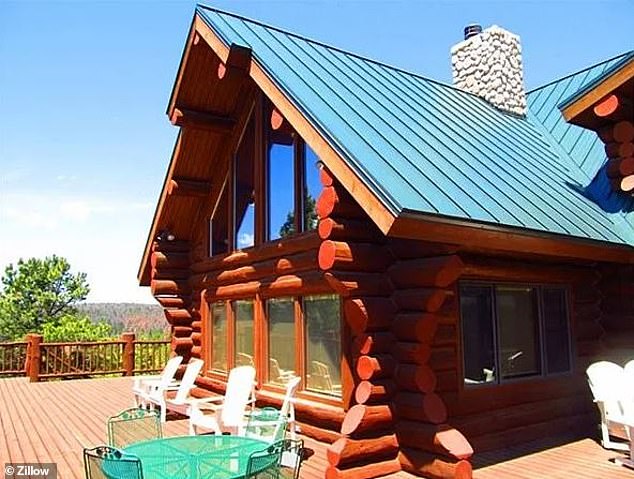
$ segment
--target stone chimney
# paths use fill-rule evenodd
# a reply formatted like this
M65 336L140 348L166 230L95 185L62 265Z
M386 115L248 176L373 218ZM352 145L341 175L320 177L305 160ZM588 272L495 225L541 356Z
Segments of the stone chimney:
M523 71L520 41L519 37L495 25L488 28L483 31L479 25L470 25L465 28L465 40L457 44L451 48L453 80L454 86L483 98L499 109L517 115L526 115L526 98L523 80Z

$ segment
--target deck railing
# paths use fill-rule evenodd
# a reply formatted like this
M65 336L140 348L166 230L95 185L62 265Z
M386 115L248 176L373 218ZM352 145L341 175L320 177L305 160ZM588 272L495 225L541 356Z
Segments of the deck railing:
M41 380L67 378L85 378L106 375L122 375L131 376L135 374L156 372L162 369L170 356L170 340L136 340L134 333L123 333L120 339L95 342L42 342L42 336L38 334L28 334L25 342L0 343L0 376L28 376L33 383Z

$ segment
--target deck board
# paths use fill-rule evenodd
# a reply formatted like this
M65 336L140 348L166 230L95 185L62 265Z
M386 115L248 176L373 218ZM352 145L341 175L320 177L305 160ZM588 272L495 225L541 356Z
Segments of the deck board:
M108 417L132 405L131 378L112 378L31 383L23 378L0 379L0 462L57 462L60 479L83 479L82 448L107 442L106 421ZM634 479L634 471L613 464L612 459L623 455L618 452L604 450L592 439L551 438L508 448L504 450L480 454L473 457L474 479L535 479L539 478L560 479L596 479L601 478ZM314 450L315 454L303 464L301 479L322 479L327 465L325 444L305 437L306 446ZM187 434L187 420L168 420L164 430L166 436ZM416 477L403 472L385 476L390 479L411 479Z

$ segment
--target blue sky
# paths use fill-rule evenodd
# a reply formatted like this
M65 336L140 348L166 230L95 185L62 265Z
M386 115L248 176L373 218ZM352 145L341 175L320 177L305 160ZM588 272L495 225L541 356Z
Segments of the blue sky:
M0 1L0 256L0 269L21 257L42 256L54 253L68 257L75 270L87 271L92 290L89 301L124 301L151 302L150 292L137 286L136 273L176 133L164 113L194 9L195 1L54 2ZM631 22L634 17L634 0L580 1L543 2L361 1L318 2L216 1L209 4L238 13L443 81L450 81L449 48L461 39L463 27L468 23L497 24L521 36L527 85L529 89L634 47Z

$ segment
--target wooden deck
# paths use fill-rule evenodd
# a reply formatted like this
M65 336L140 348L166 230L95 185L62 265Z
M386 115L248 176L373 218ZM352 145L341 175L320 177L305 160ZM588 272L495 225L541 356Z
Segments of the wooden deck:
M106 443L105 425L107 417L132 405L131 378L118 378L62 381L42 383L29 383L24 379L0 379L0 464L7 462L57 462L60 479L83 478L82 447ZM547 441L535 442L493 453L478 455L474 458L474 478L479 479L577 478L584 479L612 478L617 479L634 479L634 471L615 465L611 460L620 453L604 450L591 439L568 441L562 438L554 438ZM301 476L307 479L323 478L327 463L325 455L326 445L306 438L306 444L316 452L305 464ZM165 435L178 435L186 433L188 423L184 420L173 420L166 423ZM403 473L386 476L392 479L410 479L416 476Z

